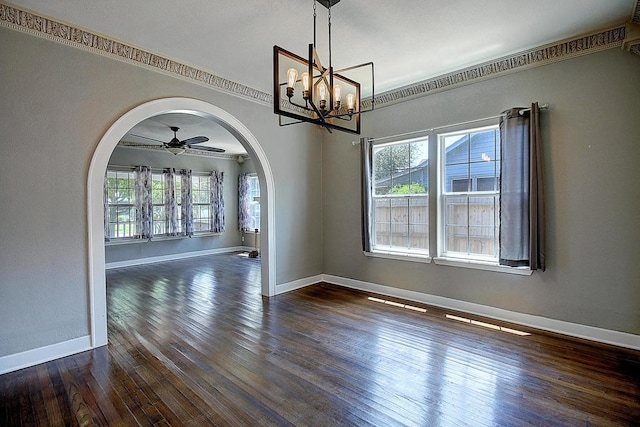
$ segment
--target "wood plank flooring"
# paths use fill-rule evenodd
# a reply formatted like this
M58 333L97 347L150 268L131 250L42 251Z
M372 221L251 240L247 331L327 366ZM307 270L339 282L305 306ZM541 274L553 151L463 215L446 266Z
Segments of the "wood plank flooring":
M321 283L269 299L260 297L260 261L226 254L107 271L109 346L0 376L0 426L209 426L401 426L609 426L640 425L640 352L587 342L399 300L391 300L409 308L383 302L390 299ZM502 326L532 334L524 337L496 328ZM465 317L469 322L447 318L447 314ZM471 324L471 320L490 323L493 327Z

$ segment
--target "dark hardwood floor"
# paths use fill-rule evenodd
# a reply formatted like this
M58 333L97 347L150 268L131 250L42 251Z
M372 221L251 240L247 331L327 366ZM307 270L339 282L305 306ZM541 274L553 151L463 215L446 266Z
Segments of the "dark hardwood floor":
M107 271L109 346L0 376L0 426L40 425L179 426L229 425L326 426L495 426L640 425L640 352L602 345L392 299L404 307L383 302L390 299L322 283L269 299L260 297L260 261L226 254ZM493 326L472 324L470 320L487 322ZM516 335L506 327L532 335ZM452 319L447 314L467 319Z

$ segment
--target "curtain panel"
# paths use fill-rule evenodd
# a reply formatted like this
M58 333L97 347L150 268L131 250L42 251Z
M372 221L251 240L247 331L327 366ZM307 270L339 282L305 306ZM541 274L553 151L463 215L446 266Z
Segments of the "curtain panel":
M218 233L225 231L224 203L223 192L223 188L224 172L213 171L210 176L210 183L209 187L210 193L210 204L209 215L210 231Z
M164 185L165 220L165 234L169 236L176 236L180 234L180 226L179 222L176 184L176 173L174 168L168 168L163 171Z
M372 184L372 177L373 145L371 140L367 138L361 138L361 188L362 242L363 251L367 252L371 252L371 206Z
M191 177L192 179L192 170L180 170L181 184L181 218L182 234L190 237L194 235L193 212L192 185Z
M134 171L135 173L135 197L136 219L136 237L144 239L151 239L153 236L152 219L153 215L152 190L152 176L151 169L146 166L137 166Z
M239 231L246 232L250 231L250 202L249 179L249 173L241 173L238 178L238 227Z
M500 211L500 230L499 234L500 254L499 264L515 267L525 266L533 270L546 270L545 253L545 223L543 159L538 103L533 103L530 109L516 108L506 111L500 121L501 154Z

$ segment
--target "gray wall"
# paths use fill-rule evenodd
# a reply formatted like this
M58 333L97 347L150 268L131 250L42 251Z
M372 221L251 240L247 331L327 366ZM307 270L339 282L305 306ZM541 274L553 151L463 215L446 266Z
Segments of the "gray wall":
M189 169L199 172L219 171L224 173L223 194L225 205L225 231L219 235L187 238L173 238L165 240L156 237L151 241L144 240L133 243L118 244L108 243L105 249L106 263L135 260L149 257L168 256L188 252L193 252L242 246L241 234L238 230L237 211L238 203L237 190L238 176L240 172L240 166L235 160L183 154L176 156L169 153L131 148L117 147L110 158L109 165L128 166L134 167L138 165L143 165L158 169L162 169L170 167L178 169Z
M271 108L219 92L212 89L5 28L0 28L0 79L4 87L0 100L0 181L2 188L0 235L0 357L84 336L89 333L88 284L87 177L91 158L101 138L114 121L136 106L154 99L177 96L200 99L223 109L241 121L256 137L267 156L275 181L276 284L280 284L322 273L321 204L321 134L311 126L292 126L280 128Z
M513 105L526 105L531 101L550 102L553 108L544 114L549 226L548 271L527 277L482 271L364 257L360 249L359 150L351 145L354 136L337 132L331 135L310 125L279 127L271 109L212 89L5 28L0 28L0 78L4 87L0 102L0 181L2 188L0 235L0 357L80 337L89 334L86 188L89 164L100 139L115 120L138 105L159 98L178 96L200 99L221 108L237 118L256 136L267 156L275 180L276 282L280 284L325 273L571 322L640 334L640 216L640 167L640 109L640 58L615 49L526 71L380 109L364 117L364 135L381 136L491 116Z
M353 136L337 133L323 142L324 273L569 322L636 334L640 334L640 148L640 57L620 50L610 50L470 85L377 110L363 117L363 135L375 137L390 135L493 116L512 106L528 106L531 101L550 102L551 110L542 114L548 210L548 269L528 277L438 265L364 257L361 251L359 181L359 148L352 145ZM430 177L435 183L435 170Z

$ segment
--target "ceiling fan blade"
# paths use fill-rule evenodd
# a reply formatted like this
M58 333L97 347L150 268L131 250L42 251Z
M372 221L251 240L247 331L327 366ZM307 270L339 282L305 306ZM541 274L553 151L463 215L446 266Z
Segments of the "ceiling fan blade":
M223 153L226 151L223 149L214 147L204 146L188 146L188 148L198 150L213 152L218 153Z
M186 145L197 144L209 141L209 138L204 136L199 136L195 137L189 138L180 142L183 143L181 144Z

